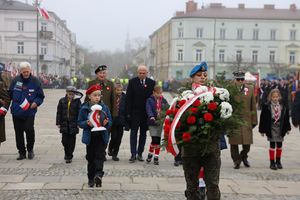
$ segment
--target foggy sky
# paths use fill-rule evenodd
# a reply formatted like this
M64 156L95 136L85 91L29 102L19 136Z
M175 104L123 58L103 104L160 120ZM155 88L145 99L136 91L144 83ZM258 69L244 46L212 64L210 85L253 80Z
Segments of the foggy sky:
M43 0L41 5L47 9L47 10L55 12L61 19L67 20L67 25L70 30L76 34L77 39L77 43L94 50L103 50L105 49L113 51L117 49L123 50L127 33L129 33L130 38L141 37L146 38L171 18L173 17L175 12L185 10L185 4L188 0ZM264 4L275 4L275 8L289 8L289 4L296 3L296 0L254 0L250 1L242 0L204 0L206 1L195 0L200 8L202 4L207 5L212 2L216 3L220 2L227 7L237 7L238 3L244 3L246 8L262 8ZM300 8L300 2L296 7Z

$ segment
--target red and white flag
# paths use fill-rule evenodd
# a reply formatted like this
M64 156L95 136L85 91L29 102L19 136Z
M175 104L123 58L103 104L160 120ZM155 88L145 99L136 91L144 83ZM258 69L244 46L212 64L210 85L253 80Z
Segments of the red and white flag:
M28 109L30 105L26 98L25 98L21 105L19 106L24 110L28 110Z
M38 6L37 8L39 12L41 17L42 17L46 20L49 20L50 16L46 9L42 8Z

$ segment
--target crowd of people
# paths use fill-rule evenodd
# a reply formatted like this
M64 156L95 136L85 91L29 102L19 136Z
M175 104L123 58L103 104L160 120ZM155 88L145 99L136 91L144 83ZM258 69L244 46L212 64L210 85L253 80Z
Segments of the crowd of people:
M172 84L168 82L160 84L148 77L148 68L141 64L137 70L137 76L129 80L125 94L123 84L117 81L113 82L107 78L108 69L107 65L101 65L95 69L96 78L86 83L85 99L78 90L82 85L78 78L73 84L67 78L61 78L59 82L58 77L42 75L37 78L31 74L31 64L23 61L19 66L20 74L8 83L0 76L0 144L5 141L5 116L10 106L12 116L18 153L17 160L34 159L35 130L34 125L37 108L43 104L44 98L43 86L48 85L55 88L66 88L66 94L58 100L56 115L56 124L62 136L61 142L64 148L64 159L66 163L71 164L76 144L76 135L80 132L79 128L83 130L82 141L86 146L86 152L88 183L90 187L101 187L104 174L104 163L109 155L116 162L120 160L118 156L124 130L130 130L130 163L141 162L145 161L143 155L147 137L147 129L150 133L151 141L145 162L159 165L159 159L164 108L170 106L162 93L163 89L168 90ZM279 83L262 80L258 95L258 104L261 109L260 122L257 118L257 103L253 85L245 83L245 73L237 70L234 74L234 84L240 93L234 97L238 101L243 103L243 119L245 123L241 126L236 128L236 135L229 138L230 150L234 169L239 169L242 162L245 167L251 167L248 157L253 139L253 128L259 125L258 129L262 136L266 136L270 145L269 153L270 169L275 170L283 168L281 160L284 137L288 134L291 129L289 118L289 108L292 108L292 123L297 128L300 123L300 92L296 92L294 104L290 95L292 89L288 82L282 79ZM208 141L211 147L208 152L203 153L201 149L193 143L183 146L179 145L180 153L174 159L174 166L182 165L187 186L184 194L188 200L204 199L206 195L208 200L220 200L219 179L221 162L220 153L220 137ZM208 77L208 64L203 62L193 68L189 76L192 81L192 91L196 91L198 87L207 85ZM239 152L239 145L243 146ZM0 72L4 70L0 68Z

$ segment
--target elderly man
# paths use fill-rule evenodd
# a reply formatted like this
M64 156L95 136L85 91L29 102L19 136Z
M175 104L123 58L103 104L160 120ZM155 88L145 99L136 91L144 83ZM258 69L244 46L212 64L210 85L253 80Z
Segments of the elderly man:
M253 142L253 129L257 124L257 114L256 103L254 95L254 90L253 86L245 84L245 73L241 71L233 72L234 76L236 85L240 91L239 95L234 96L239 102L243 102L244 107L243 109L244 111L242 117L245 122L245 125L241 126L237 131L238 134L234 136L229 138L230 148L231 152L231 156L234 163L234 169L239 169L242 161L245 167L250 167L250 163L248 161L248 154L250 150L250 146ZM242 150L240 153L238 145L242 145Z
M130 136L131 158L129 159L130 163L135 162L136 158L140 161L144 161L142 154L143 153L146 140L146 132L148 128L147 124L146 103L147 98L152 94L155 85L155 81L151 80L152 79L147 78L148 73L148 69L145 65L140 65L137 70L138 76L130 80L127 88L126 97L126 119L130 129L131 129ZM139 128L140 130L138 149L137 148L137 135Z
M22 160L26 158L26 147L28 152L28 159L34 159L34 151L33 151L35 139L35 134L34 125L35 115L37 111L37 107L43 103L44 97L44 93L42 89L41 84L38 79L31 74L31 67L30 63L26 62L20 62L20 75L14 78L10 86L9 93L12 100L11 111L13 119L16 140L16 144L19 154L17 160ZM25 131L27 144L25 149L24 135Z

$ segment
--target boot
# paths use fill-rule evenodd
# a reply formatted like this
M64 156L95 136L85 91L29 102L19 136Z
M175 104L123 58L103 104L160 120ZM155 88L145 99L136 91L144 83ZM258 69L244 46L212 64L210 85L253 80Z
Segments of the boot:
M160 157L156 156L154 158L154 165L159 165L159 158Z
M270 160L270 169L275 170L277 170L277 168L274 160Z
M148 153L148 158L147 156L146 162L149 163L151 162L152 158L153 155L150 153Z
M281 158L276 158L276 165L278 169L282 169L283 168L281 162Z

